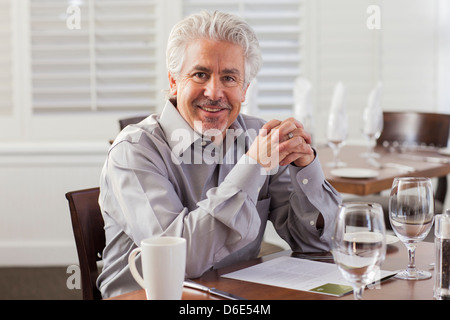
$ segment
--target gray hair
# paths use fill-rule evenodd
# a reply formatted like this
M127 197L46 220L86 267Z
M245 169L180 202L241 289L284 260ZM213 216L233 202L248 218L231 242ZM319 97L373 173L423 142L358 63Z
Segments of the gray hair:
M179 76L184 60L184 52L189 42L199 39L208 39L218 41L227 41L241 46L244 52L245 60L245 73L244 86L248 85L256 76L261 66L262 60L259 42L253 29L241 18L235 15L226 13L218 12L211 13L204 11L191 15L186 18L175 25L172 30L169 37L166 53L166 59L167 69L175 79Z

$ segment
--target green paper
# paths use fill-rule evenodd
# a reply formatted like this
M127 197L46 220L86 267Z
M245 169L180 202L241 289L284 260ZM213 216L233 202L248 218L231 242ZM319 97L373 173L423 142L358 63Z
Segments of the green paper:
M330 283L328 283L321 286L314 288L308 291L315 292L325 294L327 294L337 296L342 296L348 293L352 292L353 288L350 286L346 285L342 285Z

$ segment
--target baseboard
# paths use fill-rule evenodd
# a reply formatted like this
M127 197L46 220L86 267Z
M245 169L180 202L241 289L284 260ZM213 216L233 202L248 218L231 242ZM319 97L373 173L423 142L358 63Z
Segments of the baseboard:
M63 266L78 265L78 259L75 244L72 242L58 242L58 243L46 241L36 242L16 241L18 242L0 242L0 267L54 266Z

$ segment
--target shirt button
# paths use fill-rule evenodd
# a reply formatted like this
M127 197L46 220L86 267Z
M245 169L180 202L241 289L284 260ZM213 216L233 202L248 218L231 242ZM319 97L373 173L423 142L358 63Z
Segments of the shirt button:
M206 141L202 141L201 144L202 146L206 146L207 144L207 142Z
M302 180L303 185L304 185L308 184L309 180L307 179L303 179L303 182Z
M311 226L314 226L315 222L311 220L310 223Z

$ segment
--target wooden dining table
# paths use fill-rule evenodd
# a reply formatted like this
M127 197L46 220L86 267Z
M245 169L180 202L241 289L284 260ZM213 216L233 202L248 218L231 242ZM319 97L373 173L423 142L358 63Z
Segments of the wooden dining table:
M376 166L361 155L367 151L367 147L361 146L348 145L341 148L339 159L346 164L345 168L367 169L376 171L379 174L375 177L348 178L332 174L335 168L329 166L328 164L333 162L333 154L331 148L324 146L317 147L317 152L326 178L339 192L363 196L381 192L391 188L394 177L407 176L425 177L434 178L441 177L450 174L450 156L445 155L437 149L429 148L401 149L394 151L390 151L386 148L379 146L375 150L379 157L375 159L378 166ZM407 167L411 167L413 171L407 172L391 165L398 165Z
M193 281L208 287L213 287L233 294L249 300L353 300L353 294L348 294L340 297L279 287L227 278L222 275L239 270L282 256L293 256L293 251L286 250L255 259L243 262L217 270L211 270ZM365 289L362 299L369 300L433 300L434 266L435 261L434 252L434 244L429 242L422 242L417 245L416 254L416 264L418 268L429 271L433 274L432 278L424 280L404 280L393 278L383 281L371 289ZM407 268L408 256L406 247L398 241L387 246L386 258L382 266L383 270L392 271ZM224 300L223 298L195 289L184 287L182 296L182 300ZM146 295L143 289L111 298L114 300L146 300ZM331 259L325 263L333 263Z

